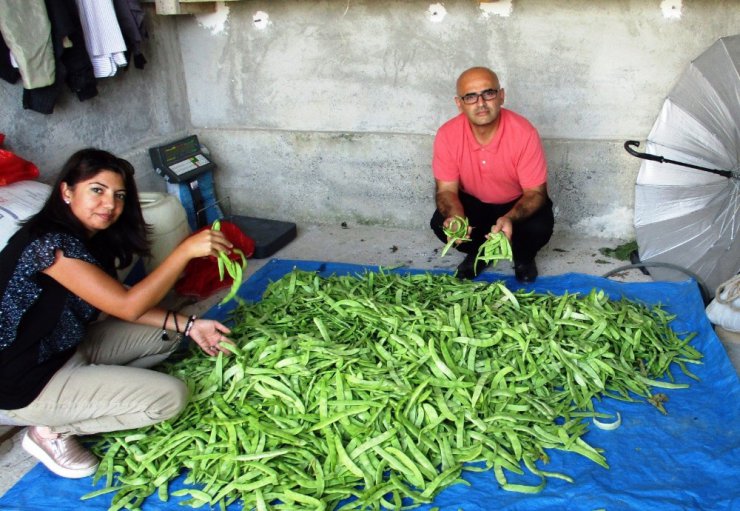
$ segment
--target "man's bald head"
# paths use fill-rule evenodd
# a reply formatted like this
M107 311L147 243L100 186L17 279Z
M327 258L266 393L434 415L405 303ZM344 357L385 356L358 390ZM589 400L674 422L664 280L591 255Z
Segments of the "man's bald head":
M482 79L486 79L495 84L494 88L500 88L500 85L498 77L495 72L488 68L479 66L470 68L464 71L459 77L456 84L456 91L458 96L464 95L467 91L465 90L468 83L474 80Z

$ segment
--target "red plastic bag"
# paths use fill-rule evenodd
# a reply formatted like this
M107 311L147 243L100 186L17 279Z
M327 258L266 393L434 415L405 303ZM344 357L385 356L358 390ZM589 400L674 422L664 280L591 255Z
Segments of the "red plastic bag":
M223 280L219 280L217 258L212 256L209 256L190 260L175 288L176 292L181 295L201 299L205 298L219 290L230 287L233 279L225 272ZM240 249L248 259L254 254L255 246L254 240L245 234L232 222L220 220L221 230L229 241L234 244L234 248ZM232 260L241 262L241 255L233 251L229 256ZM196 233L206 229L210 229L210 225L199 229Z
M39 175L39 169L32 163L18 156L10 151L0 148L0 186L4 186L19 181L36 179ZM4 144L5 135L0 132L0 146Z

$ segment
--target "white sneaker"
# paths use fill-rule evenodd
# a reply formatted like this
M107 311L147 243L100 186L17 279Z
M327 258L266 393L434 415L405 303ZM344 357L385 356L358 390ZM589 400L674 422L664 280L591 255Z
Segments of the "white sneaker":
M62 477L69 478L82 478L93 475L96 471L99 463L97 457L79 443L75 436L59 437L51 439L44 438L39 435L36 427L28 427L22 442L23 449L43 463L52 472Z

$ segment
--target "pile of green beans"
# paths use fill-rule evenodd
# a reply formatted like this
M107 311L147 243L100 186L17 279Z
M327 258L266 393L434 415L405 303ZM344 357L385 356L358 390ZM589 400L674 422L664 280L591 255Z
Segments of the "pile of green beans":
M455 216L450 222L447 227L443 227L443 233L447 236L448 240L441 253L441 258L445 255L453 245L459 242L465 242L470 241L468 234L469 220L465 217Z
M503 232L500 231L495 233L491 233L478 250L474 264L477 267L479 260L485 263L493 263L494 268L500 260L504 260L513 261L513 254L510 242Z
M183 504L220 508L240 500L244 509L376 510L409 508L430 501L447 486L463 482L462 470L491 470L502 489L528 493L540 492L550 477L573 481L567 474L545 471L551 449L574 452L608 469L604 452L581 439L589 426L585 418L608 417L594 409L594 398L609 396L620 400L659 403L651 388L680 388L688 386L661 380L677 367L694 378L686 365L700 363L701 355L689 344L692 334L682 339L668 326L673 317L659 307L652 308L626 299L613 300L603 291L558 296L506 288L502 283L460 281L448 275L378 273L323 278L313 273L295 270L269 285L259 303L241 303L233 310L233 355L208 358L195 354L165 368L188 384L192 400L179 417L147 428L99 435L93 449L102 459L94 481L104 481L104 487L82 498L115 492L110 509L139 509L150 494L168 500L170 482L186 470L185 488L171 494L187 497ZM507 474L525 474L525 470L539 478L539 484L525 485L508 482Z

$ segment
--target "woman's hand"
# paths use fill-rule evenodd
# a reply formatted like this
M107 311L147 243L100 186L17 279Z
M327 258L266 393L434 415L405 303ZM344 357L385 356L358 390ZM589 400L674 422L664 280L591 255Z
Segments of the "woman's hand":
M217 256L219 252L223 252L230 253L233 245L225 236L221 231L215 231L211 229L205 229L185 239L180 246L180 249L187 251L190 259L207 256Z
M199 346L204 353L210 356L214 356L221 352L228 355L232 352L219 344L221 343L234 344L234 342L225 335L230 333L230 329L219 322L214 320L204 319L199 318L194 321L189 333L190 338Z

